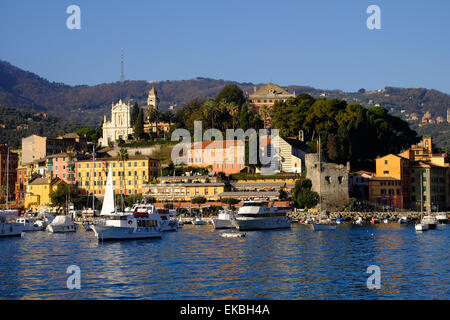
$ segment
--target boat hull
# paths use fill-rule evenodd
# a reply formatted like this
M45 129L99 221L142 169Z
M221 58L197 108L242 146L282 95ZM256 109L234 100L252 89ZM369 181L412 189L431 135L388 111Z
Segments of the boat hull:
M233 224L232 224L231 220L219 219L213 219L212 222L215 229L229 229L234 228Z
M140 239L157 238L161 238L162 234L161 230L155 230L154 228L148 227L133 228L125 227L118 227L108 226L94 225L90 227L93 229L94 233L98 240L121 240Z
M23 226L22 224L14 223L0 223L0 238L5 237L20 237L23 231Z
M47 230L52 233L61 233L76 232L77 229L76 224L64 225L54 225L50 224L47 226Z
M425 231L429 230L429 228L427 224L416 224L415 226L415 230L418 231Z
M259 230L282 229L291 228L291 218L284 216L280 216L278 217L265 217L257 218L259 217L251 218L241 218L237 217L232 223L238 230Z
M313 222L312 226L314 231L321 231L330 230L334 230L336 229L336 225L330 224L314 224Z

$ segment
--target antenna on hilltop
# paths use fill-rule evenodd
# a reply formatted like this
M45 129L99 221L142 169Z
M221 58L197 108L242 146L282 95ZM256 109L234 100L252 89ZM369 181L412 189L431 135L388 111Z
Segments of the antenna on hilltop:
M121 72L120 81L123 82L124 82L124 60L123 47L121 50Z

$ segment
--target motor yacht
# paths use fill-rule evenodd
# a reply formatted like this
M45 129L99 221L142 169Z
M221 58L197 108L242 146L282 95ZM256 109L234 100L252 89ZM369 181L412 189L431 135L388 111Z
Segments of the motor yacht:
M232 221L232 224L239 230L256 230L275 229L290 228L292 219L286 215L289 211L289 209L272 206L268 206L267 201L245 201Z

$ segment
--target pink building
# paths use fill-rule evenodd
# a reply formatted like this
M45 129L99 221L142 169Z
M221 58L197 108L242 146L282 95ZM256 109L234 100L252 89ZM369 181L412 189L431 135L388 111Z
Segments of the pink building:
M63 152L64 153L55 154L47 157L46 164L48 172L53 178L58 178L62 180L67 183L70 183L69 177L70 175L74 178L72 182L75 183L76 181L75 174L73 170L71 174L70 171L71 166L74 167L74 163L77 161L76 156L70 163L68 154Z
M245 142L238 140L223 140L219 141L205 141L193 144L188 151L187 156L188 166L193 166L204 167L211 166L213 172L221 172L228 174L238 173L245 168Z

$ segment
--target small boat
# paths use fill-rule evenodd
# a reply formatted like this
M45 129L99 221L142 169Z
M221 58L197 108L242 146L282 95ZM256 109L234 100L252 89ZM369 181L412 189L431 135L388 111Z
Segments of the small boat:
M337 225L329 220L322 220L317 223L312 223L313 229L314 231L318 231L335 230Z
M427 224L417 223L415 226L415 230L418 231L425 231L429 230L429 228Z
M72 220L69 216L59 215L60 216L56 216L54 220L47 226L46 230L52 233L61 233L72 232L76 232L77 228L77 226Z
M23 224L24 228L23 229L24 232L35 231L40 231L44 230L43 226L40 224L28 218L23 217L19 217L21 218L16 219L16 223L18 223Z
M177 231L178 227L178 222L175 217L173 212L172 210L172 214L169 209L157 209L157 213L160 215L161 223L161 230L164 231ZM176 211L175 214L176 216Z
M407 223L407 217L402 217L398 220L398 224L403 224Z
M389 223L389 219L387 218L386 217L383 221L383 223L388 224Z
M436 219L439 224L447 224L448 222L448 214L446 213L439 213L436 215Z
M363 222L363 221L362 217L358 217L354 223L357 224L361 225Z
M371 224L379 224L380 222L380 220L376 218L372 218L371 222L370 220Z
M437 225L437 221L435 217L428 215L426 216L424 216L421 221L422 224L427 224L430 231L431 230L436 229Z
M343 218L338 218L337 220L336 218L336 223L339 224L343 223L344 221L345 223L345 219Z
M200 218L202 217L197 217L193 219L192 222L193 225L205 225L208 223Z
M232 233L222 233L221 236L223 237L230 238L234 238L245 237L246 235L246 233L242 232L236 232Z
M215 229L227 229L234 228L232 221L234 217L235 216L233 212L228 210L229 209L227 209L219 211L218 217L216 219L212 219L212 222Z
M16 222L11 222L7 221L6 216L5 214L0 214L0 238L2 237L6 237L21 236L21 235L23 231L24 225Z

